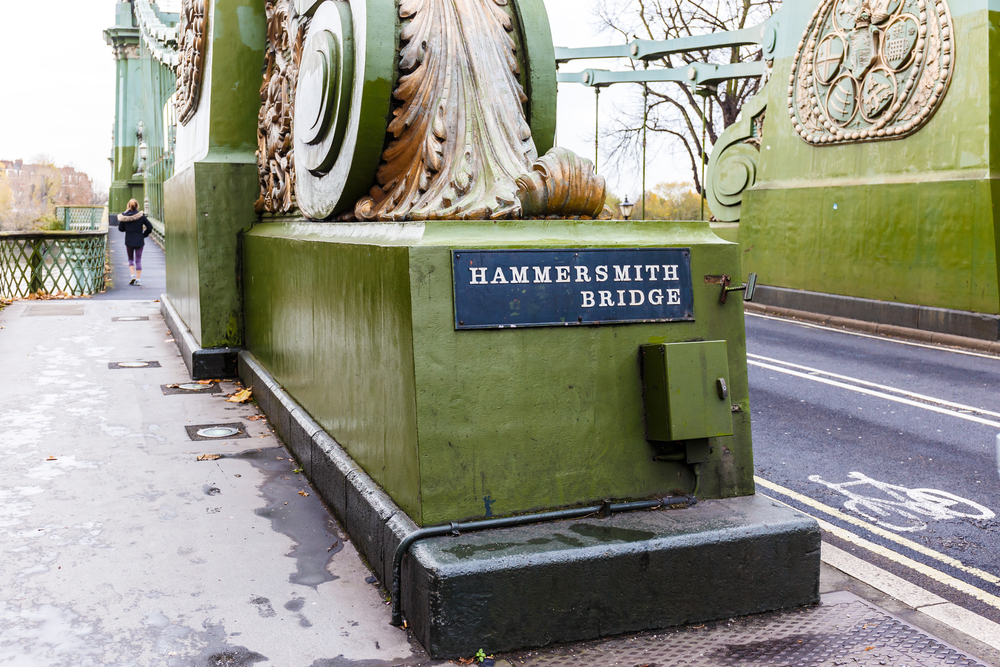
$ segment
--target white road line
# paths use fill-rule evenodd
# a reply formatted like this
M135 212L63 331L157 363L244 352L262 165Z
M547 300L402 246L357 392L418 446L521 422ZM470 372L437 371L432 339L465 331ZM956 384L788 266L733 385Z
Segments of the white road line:
M1000 418L1000 413L984 409L957 403L925 395L867 381L789 362L748 353L748 357L793 368L811 373L818 373L832 378L870 387L903 395L923 401L934 403L959 410L964 410Z
M745 315L800 326L814 328L837 333L872 339L880 341L946 352L995 360L999 359L997 355L981 353L938 345L927 344L897 339L884 336L863 333L807 322L749 312L745 312Z
M824 541L821 546L821 557L822 561L858 580L891 596L909 606L951 627L996 649L1000 649L1000 625L946 600L935 594Z
M956 559L933 550L921 544L908 539L881 527L869 523L863 520L826 505L807 496L781 486L755 475L755 482L762 487L824 513L840 521L856 526L913 551L993 584L1000 584L1000 577L967 565Z
M818 523L821 529L843 540L863 548L950 587L995 608L1000 610L1000 598L952 576L891 550L886 547L868 541L849 531L817 517L813 517ZM778 502L783 501L761 494ZM802 511L797 508L791 507L797 511Z
M920 402L882 392L872 390L838 381L785 368L748 359L748 365L750 365L816 382L899 403L989 426L1000 429L1000 422L985 419L972 414L968 414L941 407Z

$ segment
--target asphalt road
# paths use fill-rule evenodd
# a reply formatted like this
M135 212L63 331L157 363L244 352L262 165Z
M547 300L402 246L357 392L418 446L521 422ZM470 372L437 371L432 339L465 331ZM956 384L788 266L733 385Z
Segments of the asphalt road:
M757 491L807 512L823 522L825 540L993 621L1000 621L1000 482L997 436L1000 431L1000 357L854 333L748 313L746 322Z

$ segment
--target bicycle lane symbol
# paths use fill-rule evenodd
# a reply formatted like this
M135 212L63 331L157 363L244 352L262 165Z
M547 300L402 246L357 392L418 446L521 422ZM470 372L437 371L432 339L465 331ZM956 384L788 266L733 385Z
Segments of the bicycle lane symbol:
M849 476L855 481L837 483L825 481L818 475L808 476L809 481L821 484L846 496L844 507L881 526L900 532L916 532L926 529L928 520L938 521L965 518L985 520L993 519L996 515L991 510L974 502L944 491L923 488L913 489L878 481L858 472L850 472ZM884 493L889 498L865 496L853 490L866 484ZM897 515L906 519L906 525L897 525L900 521L892 515Z

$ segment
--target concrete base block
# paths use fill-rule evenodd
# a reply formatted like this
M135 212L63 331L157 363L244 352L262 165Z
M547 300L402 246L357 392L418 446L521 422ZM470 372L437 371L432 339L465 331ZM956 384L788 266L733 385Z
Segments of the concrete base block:
M823 314L850 319L992 341L1000 340L1000 316L995 315L860 298L785 288L759 285L755 293L754 302L765 305Z
M480 648L501 651L595 638L818 603L821 535L815 520L763 497L756 496L701 502L689 509L648 511L541 524L431 539L416 543L403 560L401 600L405 618L432 658L470 656ZM418 527L288 395L249 352L239 353L239 373L245 385L253 385L256 399L332 511L337 515L363 558L386 586L391 582L393 554L403 538Z
M213 348L205 349L200 347L190 330L177 313L166 294L162 294L160 298L161 312L173 336L193 380L214 379L234 379L238 376L237 367L237 358L240 348Z

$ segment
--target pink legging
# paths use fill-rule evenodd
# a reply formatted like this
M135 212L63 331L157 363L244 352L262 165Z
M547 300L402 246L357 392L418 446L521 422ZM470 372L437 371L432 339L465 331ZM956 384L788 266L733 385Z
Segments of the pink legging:
M141 260L144 247L136 247L126 246L129 266L133 266L137 270L142 271Z

